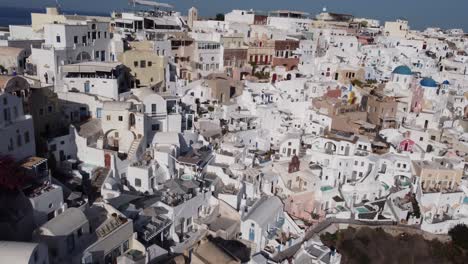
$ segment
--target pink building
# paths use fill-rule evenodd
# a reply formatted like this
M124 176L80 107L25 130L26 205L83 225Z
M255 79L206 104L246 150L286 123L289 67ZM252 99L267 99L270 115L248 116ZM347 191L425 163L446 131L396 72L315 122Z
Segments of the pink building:
M409 152L413 151L413 146L414 148L415 143L414 141L408 138L406 138L400 142L398 150L399 149L401 151L409 151Z
M314 199L316 193L312 192L306 192L298 194L294 194L288 197L285 201L285 211L291 216L298 219L302 220L307 223L312 223L317 222L325 216L324 212L320 208L320 203Z

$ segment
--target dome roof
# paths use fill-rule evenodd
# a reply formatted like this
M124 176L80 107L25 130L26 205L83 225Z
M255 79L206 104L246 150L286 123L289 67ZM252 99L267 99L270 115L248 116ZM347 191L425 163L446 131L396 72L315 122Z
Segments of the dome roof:
M394 74L407 75L411 75L413 74L411 70L408 66L401 65L401 66L396 67L393 71L392 73Z
M424 87L428 87L435 88L438 86L436 82L436 81L431 78L424 78L420 81L420 85Z
M450 85L450 82L447 80L445 80L445 82L444 80L442 84L446 85Z

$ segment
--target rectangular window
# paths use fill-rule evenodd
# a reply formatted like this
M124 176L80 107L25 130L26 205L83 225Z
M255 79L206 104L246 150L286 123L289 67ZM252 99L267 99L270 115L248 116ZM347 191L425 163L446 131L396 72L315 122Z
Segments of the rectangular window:
M142 68L146 68L146 61L145 60L141 60L140 63L140 67Z
M152 62L150 61L148 61L148 67L152 67Z
M24 138L25 144L28 144L30 142L30 138L29 131L26 131L24 134Z
M56 42L59 43L61 42L61 37L60 36L56 36Z
M123 121L123 116L119 116L118 119L119 121Z
M134 67L138 67L138 61L134 61Z
M74 44L78 44L78 36L74 36Z
M154 115L155 114L157 109L157 105L156 104L152 104L151 107L151 111Z
M101 37L101 32L99 30L98 35L99 40Z
M20 134L18 134L17 137L17 143L18 147L22 146L22 138Z
M107 38L107 31L105 31L104 34L104 38Z
M141 187L141 179L135 178L135 186L137 187Z
M160 125L158 124L153 124L152 127L152 131L159 131Z
M111 116L109 115L107 115L106 118L107 121L110 121L111 120Z
M11 115L10 110L9 108L5 108L4 111L4 120L8 122L9 121L11 121Z

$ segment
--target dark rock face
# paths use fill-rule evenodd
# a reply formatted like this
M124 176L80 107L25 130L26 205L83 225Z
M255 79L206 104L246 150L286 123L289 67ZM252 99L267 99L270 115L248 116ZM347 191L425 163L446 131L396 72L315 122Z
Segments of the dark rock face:
M34 227L33 208L28 198L20 191L14 191L0 190L0 240L15 241L30 241Z

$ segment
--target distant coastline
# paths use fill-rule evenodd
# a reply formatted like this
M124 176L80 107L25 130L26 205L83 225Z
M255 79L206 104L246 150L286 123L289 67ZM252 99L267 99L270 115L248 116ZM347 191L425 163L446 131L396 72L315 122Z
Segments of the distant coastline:
M0 6L0 27L6 27L10 25L31 25L31 13L44 13L46 8L30 8L18 7L4 6ZM104 16L108 16L111 14L104 12L91 12L83 11L65 10L61 10L65 14L73 14L84 15L84 14L91 15Z

